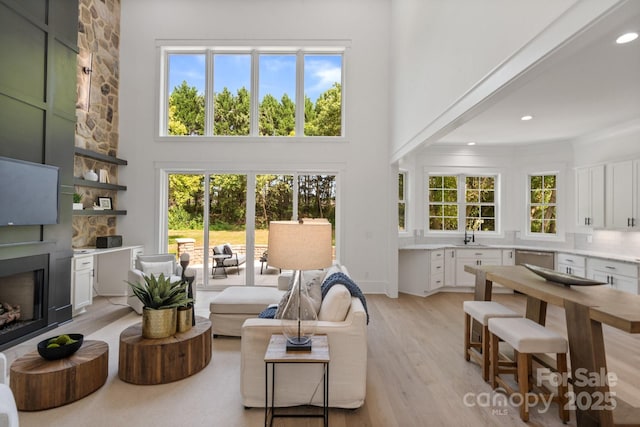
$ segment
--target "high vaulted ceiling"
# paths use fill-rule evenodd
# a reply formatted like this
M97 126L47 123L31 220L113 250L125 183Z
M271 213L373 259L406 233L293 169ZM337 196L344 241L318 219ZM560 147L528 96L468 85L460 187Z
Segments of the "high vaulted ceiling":
M640 119L640 38L630 43L618 45L614 42L618 36L629 31L640 33L640 1L630 1L597 22L578 36L564 45L538 65L511 83L484 105L483 111L442 138L438 143L462 143L475 142L479 145L531 143L572 140ZM523 121L519 118L525 115L533 115L533 120Z

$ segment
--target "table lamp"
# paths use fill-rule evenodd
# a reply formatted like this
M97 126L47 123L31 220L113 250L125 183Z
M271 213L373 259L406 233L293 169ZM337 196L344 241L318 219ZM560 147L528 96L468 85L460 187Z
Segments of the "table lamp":
M302 279L302 271L325 268L332 264L332 241L331 224L326 220L311 220L307 221L271 221L269 225L268 248L269 264L276 268L293 270L293 284L281 318L284 335L287 339L286 351L311 351L311 339L315 332L317 324L317 315Z

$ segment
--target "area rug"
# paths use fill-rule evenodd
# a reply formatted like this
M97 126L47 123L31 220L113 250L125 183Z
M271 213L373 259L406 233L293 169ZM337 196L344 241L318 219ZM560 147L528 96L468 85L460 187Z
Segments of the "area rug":
M258 409L247 410L242 407L239 388L240 376L240 339L214 338L212 360L203 370L187 378L167 384L144 386L129 384L118 379L118 349L120 332L129 326L140 321L140 316L130 313L109 325L89 335L84 339L106 341L109 346L109 368L106 383L94 393L80 400L58 408L34 412L19 412L20 427L62 426L66 427L137 426L197 426L244 427L263 423L263 412Z

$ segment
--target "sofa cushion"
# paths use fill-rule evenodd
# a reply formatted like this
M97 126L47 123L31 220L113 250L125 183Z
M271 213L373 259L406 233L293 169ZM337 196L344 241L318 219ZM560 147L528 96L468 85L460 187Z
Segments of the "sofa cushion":
M271 287L249 286L236 286L227 288L211 300L210 307L210 312L218 314L252 314L257 315L269 305L278 302L283 292Z
M348 289L344 285L336 284L329 289L322 302L318 316L318 319L322 321L334 321L332 322L343 321L345 319L351 304L351 295Z
M161 274L163 274L166 276L170 276L174 273L173 271L174 265L173 261L156 262L152 262L140 261L140 263L142 270L145 275L150 275L152 274L157 277Z
M231 247L229 243L225 243L223 246L223 253L227 255L233 255L233 252Z

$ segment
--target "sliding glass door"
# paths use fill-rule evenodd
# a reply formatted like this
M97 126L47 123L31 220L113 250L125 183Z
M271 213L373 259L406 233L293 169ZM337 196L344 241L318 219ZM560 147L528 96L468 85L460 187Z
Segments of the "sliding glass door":
M268 264L268 222L276 220L293 220L305 218L327 218L332 224L335 237L336 213L336 176L327 174L281 173L265 174L239 173L176 173L167 173L168 178L166 231L167 251L183 257L188 253L191 267L196 273L195 283L199 288L212 289L235 285L253 285L276 286L280 270ZM253 188L254 192L248 192L247 188Z

